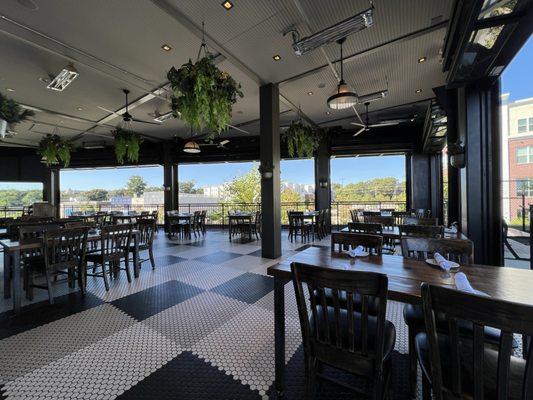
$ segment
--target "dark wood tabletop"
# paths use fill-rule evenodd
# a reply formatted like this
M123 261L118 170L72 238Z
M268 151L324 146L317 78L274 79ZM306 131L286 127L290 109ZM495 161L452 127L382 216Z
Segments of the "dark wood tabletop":
M394 226L392 227L383 227L382 236L389 238L394 238L396 239L400 237L400 230L399 226ZM444 233L444 238L457 239L461 239L468 240L467 236L460 232L452 232L445 228ZM348 227L344 227L340 232L349 232Z
M267 271L269 275L287 280L291 279L290 262L298 262L341 269L349 269L387 274L389 281L389 299L407 303L417 303L421 302L420 285L424 282L442 286L454 287L454 273L447 273L438 268L424 262L393 255L371 256L354 259L343 253L332 253L329 248L321 247L312 247L300 252L277 265L269 267ZM533 305L533 271L520 269L480 265L460 266L460 271L465 273L473 287L484 292L493 297L509 301Z

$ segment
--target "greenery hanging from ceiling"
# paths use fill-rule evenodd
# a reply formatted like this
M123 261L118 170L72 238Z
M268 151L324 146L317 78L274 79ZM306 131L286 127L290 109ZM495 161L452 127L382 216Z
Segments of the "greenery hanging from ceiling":
M139 159L139 153L141 140L140 136L136 133L131 131L120 128L116 128L112 133L113 133L115 141L115 152L116 158L118 163L123 164L125 159L132 163L137 163Z
M29 117L33 116L34 112L30 110L24 109L15 101L4 96L0 92L0 118L6 121L10 124L15 124L23 121Z
M323 131L319 129L314 129L304 124L300 120L296 122L293 121L287 130L283 133L282 138L286 142L289 156L292 157L296 156L307 158L312 156L317 149L320 141L323 136Z
M64 167L68 167L70 163L72 146L70 142L63 140L58 134L47 134L39 143L39 148L38 150L43 159L43 162L48 166L59 164L59 160L62 162Z
M205 57L199 59L193 64L191 60L177 69L172 67L167 75L172 87L172 109L175 117L179 117L194 129L200 131L205 128L210 131L207 135L207 140L212 140L225 129L231 121L231 113L233 104L237 101L237 97L243 97L240 84L235 81L230 75L214 66L211 55L207 52Z

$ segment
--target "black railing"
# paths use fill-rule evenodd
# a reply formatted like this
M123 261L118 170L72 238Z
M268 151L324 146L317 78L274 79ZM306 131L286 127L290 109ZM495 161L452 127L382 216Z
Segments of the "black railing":
M20 217L23 213L24 207L20 206L1 206L0 209L0 216L6 218L13 218Z

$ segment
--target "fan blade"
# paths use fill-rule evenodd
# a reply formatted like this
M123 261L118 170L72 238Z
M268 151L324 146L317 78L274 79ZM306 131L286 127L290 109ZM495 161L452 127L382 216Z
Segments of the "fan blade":
M367 128L363 127L361 129L356 132L353 136L354 137L358 136L360 134L366 130L366 129Z
M249 132L238 127L231 125L228 124L227 126L231 128L246 134L249 134Z
M140 123L150 124L159 126L160 125L162 124L160 123L153 122L141 120L135 118L131 118L131 122L132 121Z
M100 106L97 106L98 109L99 107L99 109L104 111L122 118L122 115L110 110Z
M373 124L369 125L369 128L381 127L390 126L398 125L400 123L398 122L387 122L383 123Z
M365 125L357 122L351 122L350 124L357 126L364 127L365 127Z
M231 141L227 139L224 140L223 140L218 144L221 146L223 146L229 143Z

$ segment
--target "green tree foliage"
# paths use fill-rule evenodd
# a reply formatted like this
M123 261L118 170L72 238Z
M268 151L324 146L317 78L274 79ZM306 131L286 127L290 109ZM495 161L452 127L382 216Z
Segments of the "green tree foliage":
M202 190L198 188L195 188L196 181L192 180L188 180L190 181L185 181L179 182L179 192L181 193L196 194L202 193Z
M103 189L92 189L85 192L85 196L87 200L92 201L105 201L109 199L109 192Z
M141 176L136 175L132 176L131 176L127 183L126 188L127 192L131 195L136 197L140 197L145 192L147 185L147 184L143 179Z
M302 196L291 188L286 187L282 190L281 195L281 202L286 203L291 203L302 202L303 200Z
M224 189L223 194L225 201L236 203L257 203L261 201L261 178L257 168L252 168L249 172L239 177L234 178L231 182L227 183Z
M0 206L14 207L21 206L27 206L39 201L43 201L43 194L41 190L25 190L7 189L5 190L0 190Z
M333 183L332 187L335 201L406 201L405 184L406 183L392 177L385 178L377 178L370 180L344 185L337 183Z

